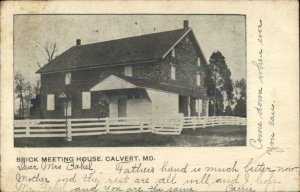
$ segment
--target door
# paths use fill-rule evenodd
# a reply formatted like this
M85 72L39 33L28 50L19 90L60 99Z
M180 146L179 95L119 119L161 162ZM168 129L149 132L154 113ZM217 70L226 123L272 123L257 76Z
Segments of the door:
M69 101L68 100L67 109L65 105L64 107L64 111L65 117L71 117L72 115L72 103L73 102Z
M125 98L122 98L118 99L118 117L126 117L126 100Z

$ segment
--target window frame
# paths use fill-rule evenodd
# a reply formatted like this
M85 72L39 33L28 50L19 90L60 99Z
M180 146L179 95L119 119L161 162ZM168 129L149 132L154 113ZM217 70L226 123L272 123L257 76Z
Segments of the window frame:
M91 92L89 91L84 91L86 92L82 92L81 95L81 102L82 108L83 110L87 110L91 109ZM88 100L87 102L84 98L87 98Z

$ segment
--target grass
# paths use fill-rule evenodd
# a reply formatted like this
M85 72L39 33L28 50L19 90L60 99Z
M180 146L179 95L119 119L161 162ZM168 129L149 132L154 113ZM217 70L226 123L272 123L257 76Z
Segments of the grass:
M182 147L219 146L246 146L246 126L233 126L230 125L226 126L209 127L204 129L199 128L195 130L190 129L186 129L179 135L161 135L150 133L126 134L110 134L95 136L83 136L73 137L71 142L67 142L65 138L15 138L14 141L15 147L169 147L173 146Z

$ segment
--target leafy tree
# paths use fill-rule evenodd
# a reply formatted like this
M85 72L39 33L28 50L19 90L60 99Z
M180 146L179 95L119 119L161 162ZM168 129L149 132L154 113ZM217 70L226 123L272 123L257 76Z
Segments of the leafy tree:
M244 78L240 80L235 82L234 88L235 90L235 98L234 96L235 103L234 114L237 116L246 117L246 99L247 95L246 88L246 82Z
M227 65L225 61L225 57L223 56L221 52L217 51L218 52L213 52L210 58L208 67L206 70L205 85L207 89L207 95L209 96L210 100L210 115L223 115L224 113L224 99L228 100L227 101L227 105L226 108L230 107L233 97L233 87L231 77L231 72Z
M43 116L41 106L41 97L40 93L41 85L40 80L37 80L36 83L32 84L32 94L34 98L31 99L30 116L30 118L42 118Z

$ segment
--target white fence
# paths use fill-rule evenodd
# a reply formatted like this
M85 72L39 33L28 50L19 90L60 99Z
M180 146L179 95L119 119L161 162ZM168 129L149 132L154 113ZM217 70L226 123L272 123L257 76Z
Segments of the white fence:
M149 132L157 134L178 135L182 133L182 129L191 129L210 127L222 125L246 125L246 118L226 116L204 117L190 117L175 116L171 117L140 118L103 118L99 119L95 118L85 119L60 119L26 120L14 120L14 138L27 137L66 137L70 141L73 136L86 136L108 134L120 134L143 133Z
M199 128L212 127L222 125L247 125L246 118L230 116L210 116L208 117L184 117L183 124L183 129L187 129L190 128L194 129Z

